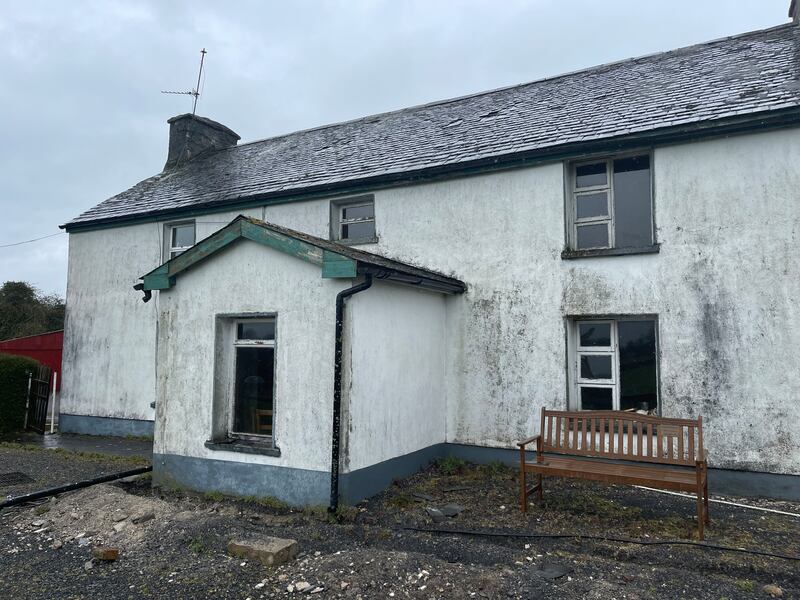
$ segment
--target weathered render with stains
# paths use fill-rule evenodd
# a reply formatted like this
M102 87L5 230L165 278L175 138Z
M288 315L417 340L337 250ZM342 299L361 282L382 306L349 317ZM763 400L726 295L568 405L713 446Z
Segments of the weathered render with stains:
M797 192L800 187L800 130L791 129L655 148L653 155L655 217L660 253L566 260L559 257L564 246L564 165L559 162L489 175L376 191L375 208L378 243L364 248L462 278L470 287L465 295L434 301L442 303L445 381L439 385L428 370L424 380L442 387L426 407L404 406L409 417L432 414L447 421L442 442L505 447L534 430L539 407L567 407L565 320L568 316L658 315L662 413L669 416L704 416L713 467L800 474L800 439L791 424L800 419L800 408L793 400L800 386L790 375L798 369L792 343L800 334L795 305L800 297ZM108 348L113 337L131 338L128 346L113 345L121 357L84 352L67 362L65 410L93 410L113 416L146 419L153 394L155 310L129 291L137 276L158 263L160 223L72 235L68 353L76 346ZM352 322L356 355L372 361L366 380L353 383L354 389L378 397L385 366L399 359L392 352L371 352L368 347L382 339L402 349L408 330L395 320L381 326L379 313L371 325ZM329 200L266 206L264 219L321 236L328 230ZM414 450L354 425L349 442L353 469L366 465L361 456L389 458ZM269 295L251 287L270 278L253 271L254 258L238 261L232 252L225 270L246 283L252 311L267 311ZM201 437L192 426L170 443L160 437L156 446L195 455ZM203 275L206 296L236 297L229 282ZM196 221L206 234L220 227L231 214L213 214ZM82 275L107 292L83 297L74 290L88 290ZM198 316L242 308L207 306L197 301ZM121 254L113 269L103 269L103 249ZM298 402L296 389L279 390L279 402ZM356 305L390 292L375 289L352 301ZM313 461L297 460L295 464L323 469L324 451ZM129 375L110 382L103 374L116 367ZM179 335L174 324L159 323L160 335ZM87 341L77 332L105 333L105 341ZM98 318L108 325L90 328L78 318ZM330 368L330 350L318 356L320 368ZM324 420L313 426L322 440L328 434ZM74 404L75 397L93 400L91 405ZM159 370L169 374L168 363L158 360ZM191 396L210 398L205 387ZM133 394L142 400L132 407L127 398ZM333 309L330 296L320 304ZM159 299L162 312L169 292ZM75 364L86 369L80 377ZM300 334L291 343L303 344Z
M152 305L145 305L132 289L142 275L162 263L165 225L169 221L148 223L131 227L96 230L70 234L63 371L60 430L65 432L117 435L152 435L154 414L151 404L156 398L156 342L157 316ZM262 215L259 210L209 214L196 218L197 240L213 233L240 213Z
M669 417L703 417L713 484L738 478L734 493L753 492L752 484L800 498L800 440L796 340L800 338L800 251L798 247L800 171L800 28L786 25L546 80L245 144L207 151L96 206L67 225L71 234L62 421L75 429L128 430L155 417L156 476L201 489L270 494L298 503L322 503L328 490L331 459L335 293L361 281L349 271L339 279L321 278L318 267L249 241L239 241L180 275L176 288L163 252L168 224L194 220L198 242L243 213L330 245L332 203L369 194L374 200L375 242L358 247L409 266L425 268L466 284L466 292L448 295L376 281L346 303L341 461L343 495L353 500L450 451L472 457L501 457L518 440L536 432L539 408L575 408L569 328L577 318L647 317L657 324L658 412ZM614 157L620 151L649 154L655 246L616 252L569 252L570 166L576 160ZM217 399L227 386L219 358L229 343L217 326L228 314L278 314L275 439L280 452L252 454L204 443L224 433ZM164 285L144 289L153 301L144 305L130 287L158 266ZM179 119L191 130L190 114Z

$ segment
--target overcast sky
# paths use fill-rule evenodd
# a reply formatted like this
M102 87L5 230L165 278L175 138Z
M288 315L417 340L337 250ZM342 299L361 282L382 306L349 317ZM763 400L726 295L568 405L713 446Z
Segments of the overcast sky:
M403 0L180 2L88 1L0 2L0 246L59 232L56 227L103 200L160 171L167 155L168 117L192 110L189 97L162 95L159 90L189 90L195 85L200 48L207 48L206 75L197 112L231 127L246 141L370 114L528 81L586 67L785 23L789 0L526 0L479 1ZM29 244L0 248L0 280L27 280L45 292L65 293L68 235L62 234Z

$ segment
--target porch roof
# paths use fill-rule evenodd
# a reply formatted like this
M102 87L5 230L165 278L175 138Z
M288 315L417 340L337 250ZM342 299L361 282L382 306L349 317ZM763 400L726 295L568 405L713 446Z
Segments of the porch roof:
M432 271L273 224L250 217L239 215L230 223L181 254L167 261L142 277L144 290L163 290L174 286L180 274L211 257L217 252L240 239L247 239L296 257L321 267L321 277L326 278L354 278L360 275L369 274L376 278L419 287L447 294L460 293L466 291L466 284L460 280Z

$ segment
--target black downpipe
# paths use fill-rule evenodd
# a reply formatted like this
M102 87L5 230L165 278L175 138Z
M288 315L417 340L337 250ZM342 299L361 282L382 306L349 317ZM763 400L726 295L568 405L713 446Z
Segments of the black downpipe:
M334 389L331 460L330 499L329 512L334 512L338 509L339 495L339 467L341 420L341 395L343 340L343 327L345 300L355 294L368 289L372 284L372 274L366 274L364 282L339 292L336 297L334 379Z
M76 482L35 492L11 498L3 502L0 502L0 509L6 508L39 499L87 487L101 483L104 483L131 476L143 474L152 471L152 466L146 466L95 478Z

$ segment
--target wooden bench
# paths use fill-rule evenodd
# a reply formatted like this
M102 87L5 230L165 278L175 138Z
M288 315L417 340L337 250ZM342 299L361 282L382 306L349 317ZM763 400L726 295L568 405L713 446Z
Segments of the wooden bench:
M667 490L697 493L698 539L704 539L704 524L709 523L707 472L707 452L703 449L702 416L696 420L664 418L623 411L553 411L542 408L540 434L519 443L521 487L521 510L526 513L529 494L536 490L538 499L542 499L542 476L553 476L584 479L617 484L638 485ZM536 462L526 462L526 446L535 442ZM526 473L536 474L536 484L529 488L526 481Z

